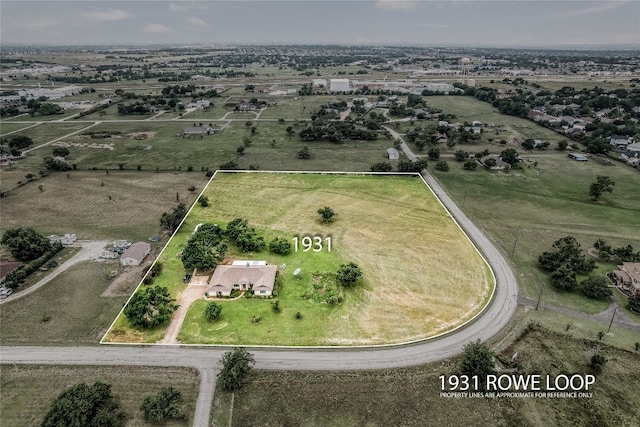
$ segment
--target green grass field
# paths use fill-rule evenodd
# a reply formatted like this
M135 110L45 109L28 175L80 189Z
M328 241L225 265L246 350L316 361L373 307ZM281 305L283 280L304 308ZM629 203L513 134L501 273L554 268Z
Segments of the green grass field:
M487 265L421 180L415 177L282 174L218 174L205 191L211 203L209 208L195 207L161 257L165 269L155 284L167 286L176 298L184 287L181 280L184 273L178 254L196 225L202 222L225 223L236 217L244 217L265 234L267 242L276 235L291 239L295 234L332 235L332 252L298 252L282 257L265 252L258 254L229 254L236 259L265 259L271 264L285 264L283 288L278 297L283 307L282 313L273 313L268 300L244 299L223 302L223 316L215 323L206 323L202 316L204 301L197 301L191 306L179 337L184 343L326 345L379 344L427 338L447 331L470 319L483 308L492 292L494 281ZM344 290L345 301L338 307L302 299L300 295L306 290L313 291L314 272L324 273L337 271L339 264L354 261L363 269L364 279L356 290ZM160 328L144 332L131 330L126 319L120 316L106 341L156 341L163 335ZM320 224L316 210L324 205L334 207L338 214L336 221L330 224ZM302 280L297 280L291 275L295 268L302 268ZM259 313L264 319L258 324L251 324L250 317ZM302 320L293 319L298 310L303 316Z
M162 213L171 210L177 203L175 193L179 194L180 200L190 205L207 182L204 173L157 173L142 171L110 171L109 175L103 171L71 171L68 179L66 173L54 173L13 190L2 201L2 221L0 225L0 232L13 227L34 227L43 235L74 233L81 239L127 239L131 241L144 240L161 232L159 220ZM187 191L190 186L196 186L196 192ZM38 185L43 185L43 191L38 190Z
M172 386L182 393L185 410L192 421L198 392L199 375L194 369L170 367L116 366L62 366L0 365L0 424L15 427L29 427L40 425L53 400L67 388L81 382L91 385L98 380L112 385L111 392L127 415L126 427L144 427L154 425L144 421L140 408L146 396L157 394L162 387ZM182 422L171 421L162 425L169 426L190 426L190 421Z
M0 313L0 339L3 345L11 345L44 344L48 345L79 344L93 344L97 343L127 299L127 296L105 297L101 296L113 279L113 274L121 269L115 261L108 262L88 262L77 264L54 279L32 294L15 301L3 304Z
M561 425L584 426L632 426L640 423L640 408L635 403L640 392L640 372L636 368L640 360L640 354L601 345L601 351L610 360L592 387L592 398L440 398L441 385L439 375L457 374L457 359L404 369L373 371L331 372L257 371L243 388L234 394L231 414L231 394L218 388L215 394L211 420L213 426L287 426L291 425L312 426L378 426L395 425L418 426L435 425L458 426L483 425L508 426L538 426ZM499 352L502 360L509 360L517 352L520 367L515 374L558 375L562 373L592 373L588 367L590 351L593 342L573 338L569 335L538 329L522 335L513 343Z
M488 233L499 248L509 257L517 273L522 294L530 298L537 298L541 284L549 282L549 274L538 267L537 258L542 252L552 250L551 246L554 241L567 235L575 236L586 251L598 237L604 239L615 247L630 244L640 249L640 237L637 232L640 228L640 184L638 171L619 163L614 166L603 166L591 161L584 163L573 162L561 153L548 152L531 157L538 162L538 166L507 172L490 172L480 168L473 172L463 170L460 163L449 160L450 172L432 171L446 190L476 224ZM595 314L606 308L606 302L587 299L578 292L559 292L551 286L545 286L541 301ZM616 183L612 194L606 194L597 202L593 202L588 193L590 183L594 181L596 175L609 175Z

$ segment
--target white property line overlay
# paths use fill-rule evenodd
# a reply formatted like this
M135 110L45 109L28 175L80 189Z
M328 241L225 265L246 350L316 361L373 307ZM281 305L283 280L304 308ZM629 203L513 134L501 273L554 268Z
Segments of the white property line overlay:
M434 197L470 243L489 269L493 282L493 286L491 294L487 301L480 311L463 323L452 329L430 337L397 343L341 346L331 346L327 345L311 346L265 345L240 344L236 345L224 344L191 344L187 343L169 344L117 342L103 341L107 336L121 315L131 299L136 293L152 268L149 268L136 288L122 308L108 329L99 343L111 345L160 346L233 348L238 347L252 348L291 349L326 349L337 350L364 349L376 349L407 346L437 339L454 333L466 327L484 313L493 300L497 286L497 282L493 269L482 253L423 177L421 173L415 172L351 172L329 171L270 171L248 170L216 170L206 185L195 200L193 204L161 251L152 265L157 262L197 203L200 198L219 172L232 174L251 173L280 174L318 174L341 175L372 176L378 175L397 176L418 176Z

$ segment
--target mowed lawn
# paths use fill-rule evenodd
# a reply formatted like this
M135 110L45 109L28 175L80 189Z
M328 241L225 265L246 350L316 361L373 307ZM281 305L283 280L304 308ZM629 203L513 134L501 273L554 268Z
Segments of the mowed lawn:
M188 368L168 367L124 366L60 366L0 365L0 424L4 426L21 427L40 426L54 399L67 388L82 382L92 386L97 380L112 385L111 393L127 415L126 427L155 425L144 421L140 407L147 396L156 394L164 387L172 386L182 393L184 408L190 419L183 422L172 421L162 424L168 426L191 426L198 392L199 376L196 370Z
M600 237L615 247L632 245L636 251L640 249L640 172L616 161L613 166L603 166L594 161L582 162L571 161L565 153L549 151L542 154L531 154L531 160L537 162L537 166L508 172L490 172L480 168L473 172L463 170L461 163L449 161L450 171L446 172L431 170L447 191L472 220L492 237L497 246L509 257L517 272L522 295L534 299L538 297L541 285L546 284L541 301L595 314L607 308L607 302L587 299L579 292L560 292L549 285L549 274L538 266L537 259L542 252L551 250L554 241L569 234L578 239L585 251ZM605 193L598 202L592 201L589 195L589 186L598 175L608 175L615 183L612 193ZM600 273L614 269L614 265L601 265Z
M450 398L440 397L441 383L439 376L458 374L458 360L454 359L411 368L373 371L329 372L257 371L243 388L233 394L233 408L231 412L232 393L222 391L218 383L212 410L212 425L240 427L267 426L343 427L370 426L587 426L640 426L640 407L637 403L637 397L640 392L640 355L636 352L624 351L603 345L599 345L608 362L589 391L593 393L592 398ZM588 365L593 341L572 338L570 333L556 333L544 329L532 331L519 338L507 348L499 351L499 360L509 361L516 352L519 366L514 375L539 374L544 379L546 375L557 376L561 374L593 374Z
M198 301L191 306L178 338L186 343L313 345L347 345L395 343L431 337L450 330L471 318L483 308L492 293L494 281L488 266L423 182L418 177L297 174L225 174L219 173L205 191L211 204L206 209L196 205L179 232L161 256L165 268L156 283L168 286L177 298L184 286L181 281L184 271L177 256L196 225L202 222L225 223L242 216L262 232L267 241L278 235L291 240L298 233L332 237L332 251L293 253L287 256L275 256L267 251L257 254L230 253L236 259L266 260L271 264L286 264L283 287L278 297L283 307L280 313L273 312L269 300L244 299L223 302L222 318L213 324L203 318L204 301ZM355 289L344 290L345 301L339 307L300 298L304 291L313 292L313 281L338 269L341 264L353 261L363 269L364 277ZM125 319L120 318L107 340L155 341L163 335L158 329L136 336ZM330 205L338 214L332 224L321 224L317 209ZM292 272L297 268L302 268L302 279L294 279ZM263 320L253 325L249 318L258 313ZM294 319L295 312L302 313L302 319Z

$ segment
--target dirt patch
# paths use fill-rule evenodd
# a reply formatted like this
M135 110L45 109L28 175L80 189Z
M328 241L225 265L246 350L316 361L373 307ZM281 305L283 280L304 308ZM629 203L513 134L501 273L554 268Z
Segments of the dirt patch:
M114 150L115 146L111 143L89 143L71 142L59 141L52 144L52 146L61 147L69 147L84 148L101 149Z
M150 131L146 132L133 132L126 135L132 138L130 139L138 140L142 140L151 139L155 137L157 133L157 132L153 131Z
M104 291L100 296L103 297L116 297L129 296L135 289L141 281L145 271L152 261L148 261L143 264L138 266L124 268L121 272Z

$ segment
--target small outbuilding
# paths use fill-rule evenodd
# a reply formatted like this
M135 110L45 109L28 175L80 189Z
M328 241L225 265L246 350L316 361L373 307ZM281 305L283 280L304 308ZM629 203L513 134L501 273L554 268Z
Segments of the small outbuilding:
M390 161L391 160L399 160L399 153L397 149L393 148L387 148L387 155Z
M579 161L587 161L587 157L583 154L579 153L568 153L568 157L574 160Z
M131 265L135 266L140 265L146 256L151 252L151 247L149 243L143 242L136 242L127 248L121 255L120 260L121 265Z

